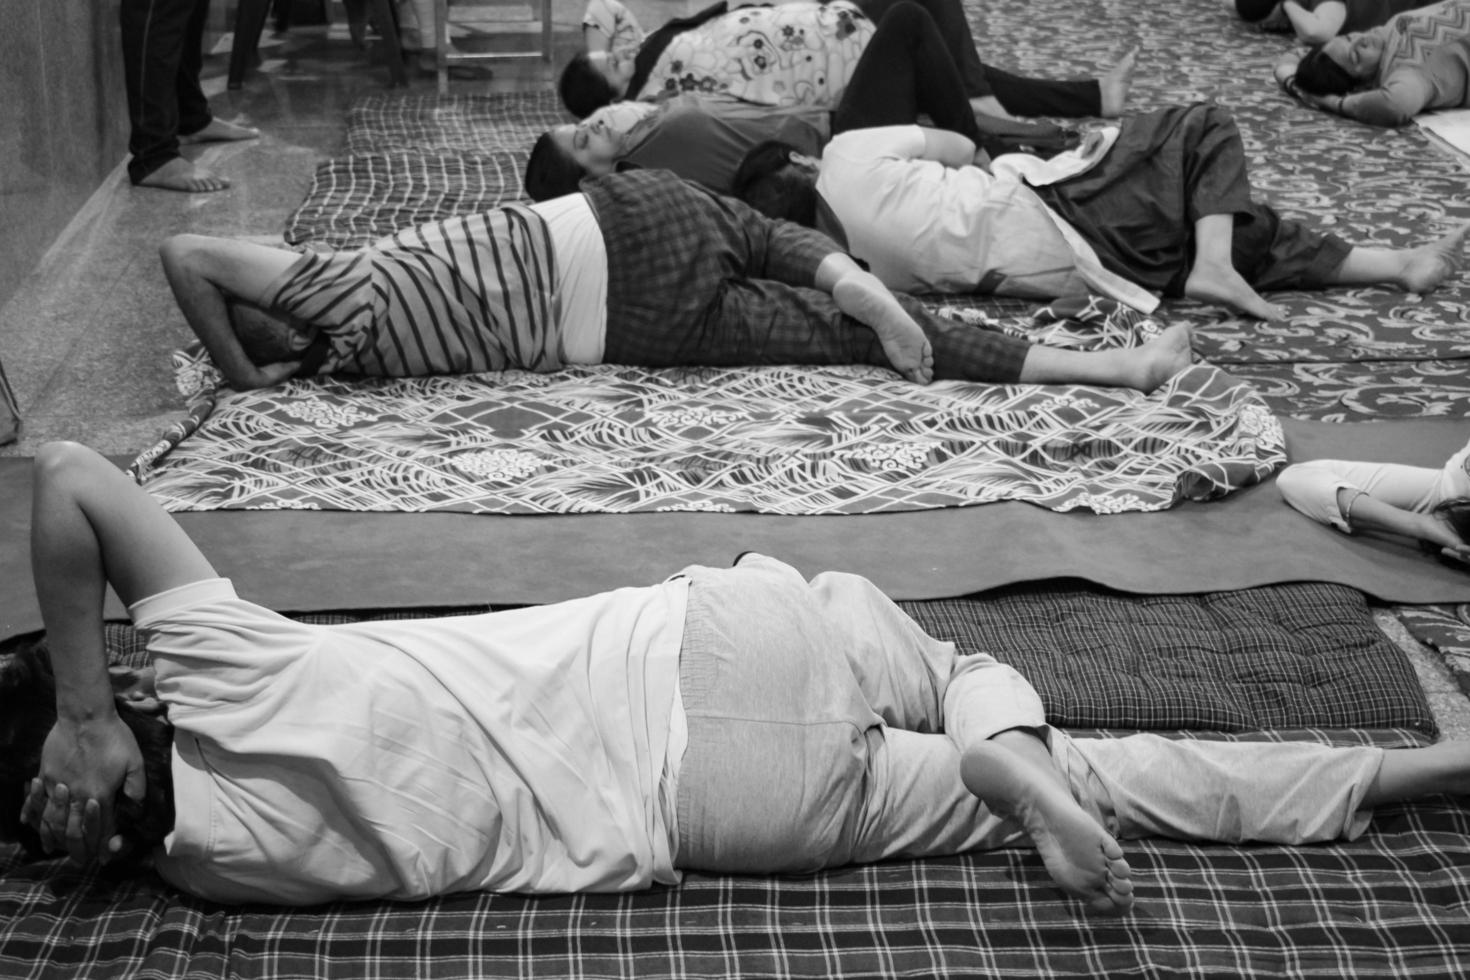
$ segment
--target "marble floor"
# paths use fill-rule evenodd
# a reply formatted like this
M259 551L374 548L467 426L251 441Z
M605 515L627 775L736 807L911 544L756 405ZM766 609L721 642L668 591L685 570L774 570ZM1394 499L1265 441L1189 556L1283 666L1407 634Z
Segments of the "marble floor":
M382 90L389 80L385 64L365 56L348 41L344 24L328 28L294 28L283 36L266 36L261 65L238 91L226 90L229 37L208 37L205 81L216 115L260 128L259 140L190 148L189 155L233 181L229 191L197 196L130 186L120 164L25 277L17 293L0 310L0 354L24 418L20 441L0 448L0 455L29 456L45 440L78 440L110 455L131 456L151 444L167 424L183 412L172 383L167 354L190 339L189 330L174 305L157 260L157 245L172 233L191 232L278 241L286 216L304 199L316 164L341 150L347 108L360 94ZM550 64L535 59L497 61L490 81L451 80L451 91L466 94L537 89L551 85L553 66L563 64L579 40L579 0L554 0L557 47ZM1380 625L1410 654L1443 731L1450 737L1470 739L1470 704L1437 656L1414 642L1386 609L1379 614ZM692 0L634 0L628 4L647 26L693 10ZM410 67L410 88L429 93L437 83Z

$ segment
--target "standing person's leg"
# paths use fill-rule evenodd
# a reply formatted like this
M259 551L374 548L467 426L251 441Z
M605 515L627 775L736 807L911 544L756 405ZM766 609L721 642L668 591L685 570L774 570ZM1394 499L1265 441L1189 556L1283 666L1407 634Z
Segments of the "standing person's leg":
M218 191L229 186L228 181L180 157L180 107L178 101L178 81L191 20L196 15L196 0L120 0L119 15L130 125L128 173L133 184L190 192Z
M126 88L131 130L129 144L129 176L135 184L160 166L178 156L178 110L176 86L184 37L195 0L120 0L119 15Z
M259 137L258 130L214 117L200 83L203 60L202 44L210 0L195 0L195 7L188 22L176 85L180 140L182 144L243 140Z
M212 117L207 99L200 84L200 75L203 65L203 36L209 8L209 0L194 0L184 30L175 82L175 95L178 112L178 133L183 137L201 132L210 124Z

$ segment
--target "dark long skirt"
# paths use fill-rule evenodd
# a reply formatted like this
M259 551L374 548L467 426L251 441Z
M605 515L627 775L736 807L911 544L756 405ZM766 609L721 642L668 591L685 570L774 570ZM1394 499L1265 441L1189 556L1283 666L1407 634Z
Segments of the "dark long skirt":
M1194 255L1194 223L1204 216L1226 213L1235 215L1232 263L1256 289L1325 287L1351 249L1343 240L1279 215L1269 205L1252 202L1241 135L1228 112L1210 103L1158 110L1125 119L1117 142L1098 165L1077 177L1037 189L1043 200L1091 243L1105 267L1145 287L1172 296L1181 295Z

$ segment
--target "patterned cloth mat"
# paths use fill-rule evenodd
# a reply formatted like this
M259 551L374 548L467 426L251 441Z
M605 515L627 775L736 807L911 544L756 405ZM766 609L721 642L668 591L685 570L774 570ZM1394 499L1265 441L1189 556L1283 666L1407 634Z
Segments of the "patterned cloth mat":
M876 513L1023 499L1061 512L1083 507L1101 513L1160 510L1182 499L1211 499L1264 478L1286 460L1281 425L1249 388L1215 367L1195 365L1152 394L1084 386L974 385L952 381L917 387L873 367L654 370L599 364L545 375L519 371L407 380L314 379L219 397L205 383L197 427L145 454L133 468L145 487L170 510L265 509L502 513L570 513L711 510L791 514ZM1061 308L1040 319L1039 330L1055 343L1068 346L1131 345L1158 331L1157 325L1113 303ZM180 373L186 384L203 378L202 361L185 359ZM1013 321L1013 332L1037 324Z

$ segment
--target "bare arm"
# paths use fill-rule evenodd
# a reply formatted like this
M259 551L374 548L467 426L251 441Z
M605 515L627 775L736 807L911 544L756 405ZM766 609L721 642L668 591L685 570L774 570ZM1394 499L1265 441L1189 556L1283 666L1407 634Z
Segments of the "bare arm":
M1405 69L1394 72L1379 88L1359 93L1353 93L1339 99L1335 111L1342 115L1378 126L1395 127L1407 125L1413 117L1427 108L1434 94L1430 80L1417 70Z
M1346 19L1347 9L1344 3L1332 0L1318 4L1314 10L1307 10L1295 0L1284 0L1282 7L1298 38L1307 44L1321 44L1338 35Z
M1337 501L1339 510L1354 529L1400 535L1418 540L1425 540L1438 545L1447 556L1470 561L1470 548L1447 523L1433 514L1407 510L1378 499L1364 491L1349 486L1337 490Z
M143 797L145 779L137 743L116 712L108 672L102 625L103 592L109 581L125 603L214 574L213 569L168 515L120 470L95 453L75 444L49 443L36 455L31 533L33 574L56 679L57 720L43 747L40 772L22 809L22 819L36 828L48 850L64 847L78 864L113 853L113 800L119 788L135 800Z
M159 250L163 268L182 314L229 382L237 388L253 388L274 384L293 374L296 364L285 362L262 367L256 365L246 353L228 316L227 295L260 307L268 287L300 257L292 251L258 244L196 235L178 235L167 240Z
M958 133L925 127L921 127L925 140L923 159L940 162L948 167L959 167L973 163L976 156L976 146L970 139Z

